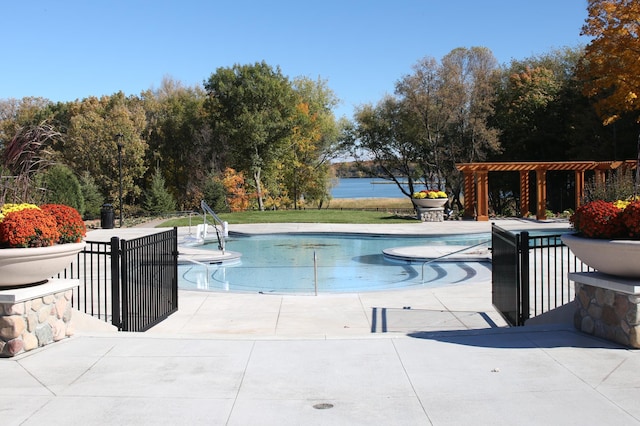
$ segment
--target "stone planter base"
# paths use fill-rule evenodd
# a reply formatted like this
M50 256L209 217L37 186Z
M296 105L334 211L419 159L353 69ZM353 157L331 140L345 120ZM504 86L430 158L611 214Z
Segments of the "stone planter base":
M79 280L63 279L52 279L46 284L0 291L0 357L10 357L63 339L73 334L73 327L71 322L72 312L71 300L72 296L72 289L79 285Z
M417 218L424 222L440 222L444 221L444 207L434 208L423 208L417 207Z
M640 348L640 281L622 278L596 272L584 272L582 273L569 273L569 279L575 282L575 291L576 311L574 317L574 324L577 329L583 332L634 348Z

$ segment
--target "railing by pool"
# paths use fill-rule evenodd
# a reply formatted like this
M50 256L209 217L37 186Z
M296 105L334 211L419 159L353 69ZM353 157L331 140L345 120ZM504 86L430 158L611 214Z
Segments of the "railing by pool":
M568 273L592 270L573 255L569 249L561 242L561 234L532 236L526 231L513 233L492 224L492 303L509 323L516 326L524 325L529 318L538 316L571 302L574 296L573 284L568 279Z

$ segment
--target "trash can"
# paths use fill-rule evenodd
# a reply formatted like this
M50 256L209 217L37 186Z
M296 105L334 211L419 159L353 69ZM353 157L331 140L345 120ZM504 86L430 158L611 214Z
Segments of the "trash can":
M114 227L115 215L113 207L111 204L103 204L101 210L101 229L113 229Z

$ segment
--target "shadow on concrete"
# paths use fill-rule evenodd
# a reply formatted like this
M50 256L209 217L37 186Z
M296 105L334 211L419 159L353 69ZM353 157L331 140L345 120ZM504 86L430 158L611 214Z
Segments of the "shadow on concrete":
M578 331L572 327L557 324L552 325L513 327L480 329L470 330L462 330L407 333L409 337L432 340L447 343L478 347L505 349L560 348L564 347L591 348L599 348L627 350L628 348Z

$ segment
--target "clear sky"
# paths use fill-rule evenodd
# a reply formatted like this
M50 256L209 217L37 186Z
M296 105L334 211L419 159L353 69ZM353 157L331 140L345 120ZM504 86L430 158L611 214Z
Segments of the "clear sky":
M91 96L110 95L121 90L127 95L137 95L144 90L159 86L165 75L188 86L201 85L217 68L265 61L291 78L302 76L324 79L342 103L335 112L350 118L355 105L378 102L386 93L392 93L395 82L411 71L411 66L426 55L439 59L457 47L485 46L491 50L500 64L545 53L555 48L580 46L589 42L579 33L587 15L587 0L323 0L311 2L296 0L180 0L5 0L1 6L3 43L0 73L0 99L36 96L56 101L71 101Z

